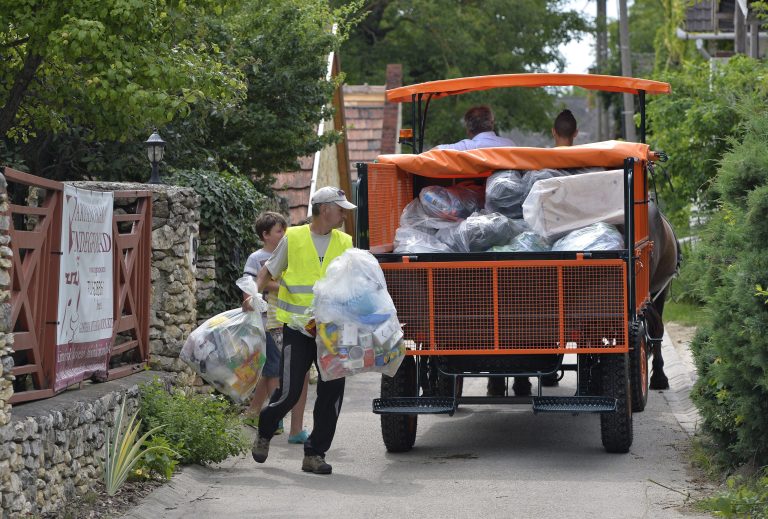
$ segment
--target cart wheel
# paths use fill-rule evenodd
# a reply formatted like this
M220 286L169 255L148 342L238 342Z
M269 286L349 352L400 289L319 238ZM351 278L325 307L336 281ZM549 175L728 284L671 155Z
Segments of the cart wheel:
M632 411L636 413L641 412L645 409L648 399L650 378L649 377L649 354L644 329L642 325L639 321L635 321L630 324L629 337L631 349L629 354L630 356L630 379L632 407Z
M632 412L628 369L629 361L628 354L605 354L600 356L600 369L602 381L603 396L617 398L617 410L612 413L601 413L601 430L602 442L607 452L616 453L624 453L628 452L633 440Z
M600 372L599 367L596 361L596 356L589 354L580 354L577 359L578 373L578 396L598 396L601 394L600 383Z
M454 396L454 392L453 383L454 377L440 373L437 374L437 391L439 396L452 397ZM461 397L463 392L463 381L464 379L461 375L456 378L456 397Z
M381 414L381 421L382 436L387 452L406 452L412 449L415 442L417 423L417 415ZM381 398L398 397L410 397L417 396L418 390L416 386L416 368L414 358L406 355L394 377L382 376L381 387Z

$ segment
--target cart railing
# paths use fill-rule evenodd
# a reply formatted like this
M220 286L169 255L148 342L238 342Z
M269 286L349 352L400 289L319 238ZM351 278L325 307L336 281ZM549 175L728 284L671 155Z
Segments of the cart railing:
M410 353L423 355L608 353L628 351L628 338L626 261L619 259L588 259L580 257L573 260L514 260L510 261L382 263L388 290L393 299L407 340L414 341L417 351Z

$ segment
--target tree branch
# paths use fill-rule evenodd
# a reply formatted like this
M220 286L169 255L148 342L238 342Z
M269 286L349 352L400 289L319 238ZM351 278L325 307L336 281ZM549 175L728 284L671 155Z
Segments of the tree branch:
M5 104L0 110L0 136L6 136L12 125L21 103L30 83L34 78L37 71L43 60L43 55L30 50L26 55L23 66L20 72L16 77Z
M20 38L10 42L3 44L2 47L9 48L16 47L28 42L29 40L29 36L21 38Z

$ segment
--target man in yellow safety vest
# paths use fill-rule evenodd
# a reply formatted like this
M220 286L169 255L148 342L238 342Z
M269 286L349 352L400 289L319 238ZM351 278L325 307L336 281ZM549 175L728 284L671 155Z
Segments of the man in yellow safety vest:
M269 403L260 413L258 434L252 448L254 461L262 463L267 459L270 441L280 421L293 407L301 395L306 374L316 358L317 350L314 338L310 336L303 326L308 319L304 312L313 303L313 284L323 277L330 262L352 246L352 237L339 230L344 221L344 210L357 207L347 200L344 191L334 187L325 187L316 191L312 198L312 219L310 224L289 228L270 258L257 276L257 285L262 292L270 279L279 279L277 319L283 323L283 345L279 387L272 395ZM343 398L345 378L330 381L318 380L312 432L304 445L303 471L319 474L330 474L333 468L325 460L325 454L332 443Z

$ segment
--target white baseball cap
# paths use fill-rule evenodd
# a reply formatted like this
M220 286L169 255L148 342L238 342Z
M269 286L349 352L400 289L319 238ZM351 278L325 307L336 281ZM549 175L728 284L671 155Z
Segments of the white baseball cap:
M328 186L320 189L315 192L311 200L312 204L331 203L335 203L345 209L355 209L357 206L349 202L346 198L344 191L335 187Z

